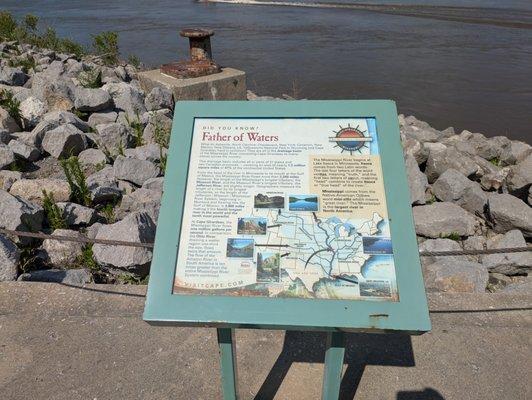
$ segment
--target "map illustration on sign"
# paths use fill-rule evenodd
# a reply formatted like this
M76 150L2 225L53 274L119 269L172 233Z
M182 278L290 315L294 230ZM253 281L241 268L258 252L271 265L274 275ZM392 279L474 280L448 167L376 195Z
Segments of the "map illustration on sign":
M375 118L241 118L235 119L213 118L195 118L184 210L175 274L174 293L193 294L333 299L399 301L392 242L390 235L376 124Z

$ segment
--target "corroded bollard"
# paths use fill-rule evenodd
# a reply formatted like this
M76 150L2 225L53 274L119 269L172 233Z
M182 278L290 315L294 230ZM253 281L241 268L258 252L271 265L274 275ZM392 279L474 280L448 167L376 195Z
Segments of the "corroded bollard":
M189 44L190 60L171 63L162 65L161 70L162 73L177 78L193 78L212 74L220 72L221 68L213 61L210 37L214 35L214 31L208 29L192 28L188 28L180 31L180 35L189 39Z

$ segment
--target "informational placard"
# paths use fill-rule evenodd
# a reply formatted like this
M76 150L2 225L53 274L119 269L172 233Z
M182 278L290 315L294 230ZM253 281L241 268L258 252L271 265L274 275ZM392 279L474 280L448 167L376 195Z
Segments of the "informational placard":
M194 291L212 295L227 295L333 299L398 300L398 295L379 147L379 136L374 118L195 118L190 163L186 190L185 207L176 266L174 293L188 293Z
M431 329L413 221L395 105L392 101L374 101L263 101L177 102L174 117L144 317L148 322L194 326L345 331L395 331L421 333Z

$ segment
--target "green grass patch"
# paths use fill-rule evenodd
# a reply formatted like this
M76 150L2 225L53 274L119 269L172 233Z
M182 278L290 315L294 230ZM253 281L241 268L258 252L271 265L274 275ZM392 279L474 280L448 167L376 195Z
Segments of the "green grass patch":
M54 230L59 229L67 229L67 224L64 218L61 209L57 205L54 198L53 193L49 193L44 190L42 192L44 196L43 203L43 208L50 227Z
M86 178L79 161L78 157L74 156L68 157L70 158L60 160L61 166L65 174L71 190L71 201L86 206L91 206L91 195L86 183Z

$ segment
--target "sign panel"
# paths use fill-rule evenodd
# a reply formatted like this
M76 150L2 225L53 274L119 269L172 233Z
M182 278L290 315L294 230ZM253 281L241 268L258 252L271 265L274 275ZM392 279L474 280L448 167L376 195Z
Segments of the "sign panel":
M296 329L387 330L422 332L430 328L397 123L396 105L389 101L295 101L291 102L177 102L145 312L147 321L209 326Z
M304 298L387 300L397 301L398 296L375 118L196 118L194 122L190 165L186 190L185 210L191 210L183 215L174 289L174 293L200 292L204 294Z

